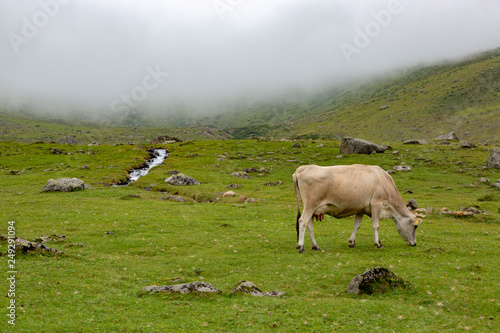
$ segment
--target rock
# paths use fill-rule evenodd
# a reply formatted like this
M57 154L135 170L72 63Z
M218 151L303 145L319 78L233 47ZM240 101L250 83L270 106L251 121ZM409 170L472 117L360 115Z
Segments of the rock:
M233 191L228 191L224 193L223 192L223 197L232 197L236 196L236 193Z
M385 268L381 267L377 267L358 275L352 279L347 289L347 293L357 294L362 293L370 294L377 293L383 293L394 288L405 288L409 285L402 278L398 277L392 272Z
M283 182L281 181L277 181L279 182L270 182L263 184L266 186L278 186L283 184Z
M500 180L497 180L497 182L492 184L491 186L497 189L500 189Z
M236 287L231 293L244 293L259 297L267 296L274 297L278 297L284 295L285 293L281 291L274 291L264 292L259 289L256 285L256 284L250 281L239 281L237 286Z
M91 168L87 165L83 165L85 166L80 167L80 169L85 169L83 170L88 169L89 169Z
M410 211L418 209L418 205L416 201L413 198L407 201L406 205Z
M411 167L407 166L395 166L392 168L396 171L403 171L401 172L411 171Z
M64 235L52 235L48 236L41 236L34 240L38 243L43 243L48 241L53 242L60 242L66 240L66 236Z
M235 188L239 188L243 186L242 185L236 184L231 184L229 185L225 188L231 189Z
M180 173L180 171L176 170L172 170L165 172L169 175L175 175Z
M389 108L389 106L385 105L382 106L378 109L380 110L384 110Z
M237 172L231 173L231 175L238 178L247 179L251 179L251 178L248 174L248 173L244 171L242 172Z
M342 159L343 155L339 154L339 155L334 156L338 159Z
M168 196L161 199L162 200L168 200L180 202L185 202L185 199L183 197L179 196Z
M426 215L432 214L433 212L433 207L427 207L426 210Z
M152 139L151 143L154 144L164 144L171 143L182 142L182 140L178 138L167 135L160 135L162 136L158 136L153 139Z
M257 172L257 170L255 168L251 167L247 168L246 169L245 167L244 172L248 173Z
M402 143L404 144L412 144L425 145L429 143L425 140L407 140Z
M397 172L394 170L390 169L385 171L389 174L394 174Z
M247 198L245 201L245 203L255 203L256 201L256 199L252 198Z
M246 198L245 196L241 195L238 200L238 202L245 202Z
M266 168L262 167L260 167L258 171L258 172L263 173L267 173L268 171Z
M50 153L53 154L63 154L65 153L61 150L57 148L53 147L52 149L51 147Z
M181 173L176 173L178 174L173 175L165 180L165 182L171 185L179 186L183 186L200 185L200 182L193 178L185 175Z
M342 139L340 147L340 154L363 154L382 153L389 148L387 146L383 146L361 139L346 137Z
M492 168L500 169L500 149L496 148L495 147L492 151L492 152L488 158L486 164L487 167Z
M460 147L463 148L476 148L477 146L473 143L469 141L460 141Z
M82 180L75 178L63 178L59 179L49 179L45 186L43 187L42 192L53 192L57 191L64 192L70 192L80 190L88 189L92 189L92 187L85 184Z
M442 140L455 141L459 141L459 139L453 131L451 131L451 132L439 135L439 136L434 139L436 140Z
M15 241L15 247L16 251L20 251L25 254L27 253L36 252L47 253L62 254L66 254L66 253L56 249L50 248L46 246L40 242L32 242L25 239L20 238L16 238Z
M301 148L301 145L299 143L295 142L296 143L293 143L291 147L294 148Z
M481 177L479 180L480 183L486 183L486 184L490 183L490 180L489 179L485 177Z
M217 289L210 283L202 282L197 281L197 282L165 286L158 286L156 285L148 286L141 289L144 291L153 293L162 291L167 292L174 292L184 294L196 292L203 293L221 293L221 291Z

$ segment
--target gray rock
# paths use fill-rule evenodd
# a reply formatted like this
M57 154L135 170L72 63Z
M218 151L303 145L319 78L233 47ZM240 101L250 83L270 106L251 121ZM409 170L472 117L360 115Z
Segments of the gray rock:
M405 288L409 285L401 278L397 277L394 273L383 267L377 267L358 275L352 279L347 289L347 293L357 294L362 293L370 294L377 293L382 293L390 289L397 288Z
M294 148L301 148L301 145L299 143L295 142L296 143L293 143L291 147Z
M53 192L57 191L64 192L69 192L81 190L86 189L92 189L92 186L85 185L84 181L76 178L63 178L59 179L49 179L45 186L43 187L42 192Z
M239 184L231 184L229 185L225 188L230 189L239 188L243 186Z
M459 141L459 139L453 131L451 131L451 132L439 135L439 136L434 139L436 140L442 140L455 141Z
M407 140L402 143L404 144L412 144L425 145L429 143L425 140Z
M33 252L48 253L61 254L65 254L65 252L56 249L50 248L40 242L32 242L25 239L20 238L16 238L15 241L15 247L16 251L20 251L23 253L29 253Z
M403 171L401 172L411 171L411 167L407 166L403 166L399 165L401 166L395 166L392 168L396 171Z
M346 137L342 139L340 147L340 154L363 154L382 153L390 147L387 146L383 146L361 139Z
M193 178L185 175L181 173L176 173L178 174L173 175L165 180L165 182L171 185L182 186L200 185L200 182Z
M495 147L492 151L492 152L488 158L486 164L487 167L492 168L500 169L500 149L496 148Z
M408 201L406 204L407 208L412 211L413 210L414 210L418 209L418 205L416 201L413 198L409 200Z
M476 148L477 146L473 143L469 141L460 141L460 147L463 148Z
M248 173L244 171L242 172L237 172L231 173L231 175L238 178L247 179L251 179L251 178L248 174Z
M256 284L250 281L239 281L237 286L236 287L231 293L244 293L259 297L267 296L274 297L278 297L284 295L285 293L281 291L274 291L264 292L259 289L256 285Z
M53 147L52 149L51 147L50 153L53 154L63 154L65 153L61 150L57 148Z
M217 289L210 283L202 282L197 281L197 282L165 286L160 286L154 285L145 287L141 290L152 293L161 291L168 292L174 292L184 294L196 292L203 293L221 293L221 291Z
M181 202L181 203L185 202L185 199L183 197L179 196L168 196L161 199L162 200L167 200Z

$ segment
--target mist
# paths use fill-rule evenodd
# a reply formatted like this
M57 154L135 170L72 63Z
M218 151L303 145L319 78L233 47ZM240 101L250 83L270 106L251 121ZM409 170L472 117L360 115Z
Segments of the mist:
M357 1L337 0L168 0L38 0L0 0L0 108L19 108L28 105L40 112L59 113L78 110L88 115L108 116L138 108L156 114L168 115L177 105L192 105L201 112L214 104L243 99L262 100L293 91L309 94L331 87L414 66L456 59L500 46L500 2L496 0L433 0L361 0Z

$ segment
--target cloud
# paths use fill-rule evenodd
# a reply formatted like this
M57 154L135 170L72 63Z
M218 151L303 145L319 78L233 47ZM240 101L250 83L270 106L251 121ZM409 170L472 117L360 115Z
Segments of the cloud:
M176 103L204 103L246 96L267 97L293 88L308 91L405 67L461 57L500 46L500 3L495 0L469 1L391 0L362 0L358 1L336 0L171 0L167 1L143 0L18 0L14 1L0 0L0 99L7 103L27 103L34 101L48 105L55 103L94 110L103 113L113 112L112 103L127 96L137 105L163 110ZM144 88L149 71L156 68L170 75L152 89Z

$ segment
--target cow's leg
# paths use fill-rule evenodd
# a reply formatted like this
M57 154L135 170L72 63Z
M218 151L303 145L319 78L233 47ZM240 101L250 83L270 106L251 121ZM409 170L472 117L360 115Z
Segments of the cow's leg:
M312 244L312 248L313 250L317 250L319 251L320 249L315 239L313 231L313 221L311 218L311 221L307 224L307 228L309 233Z
M378 231L379 229L379 218L378 213L372 213L372 222L374 234L374 238L375 246L377 246L377 248L384 248L384 246L380 243Z
M353 226L353 231L348 241L349 241L349 247L354 248L355 246L355 239L356 233L360 226L362 221L363 214L361 213L360 213L355 216Z
M304 239L306 227L310 224L312 224L312 221L313 213L311 212L304 211L300 219L299 220L299 233L297 249L299 249L299 253L303 253L304 251Z

